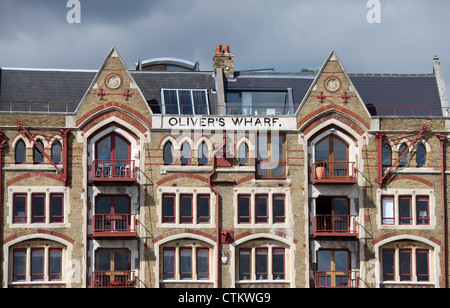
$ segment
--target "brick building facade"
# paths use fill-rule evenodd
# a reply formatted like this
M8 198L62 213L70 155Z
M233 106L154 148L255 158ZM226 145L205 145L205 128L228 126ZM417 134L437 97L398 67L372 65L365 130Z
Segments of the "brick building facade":
M449 125L447 97L438 58L434 59L433 73L420 75L348 74L333 50L318 73L247 72L234 70L234 56L227 47L217 46L212 71L200 71L198 63L169 58L141 61L129 70L114 47L98 71L15 69L2 68L0 74L0 150L2 287L136 288L221 287L340 288L421 287L446 287L448 272L447 170Z

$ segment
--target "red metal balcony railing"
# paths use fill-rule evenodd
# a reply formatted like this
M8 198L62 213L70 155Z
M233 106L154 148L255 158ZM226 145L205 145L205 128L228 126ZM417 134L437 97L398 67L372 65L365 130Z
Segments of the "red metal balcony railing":
M136 288L136 282L135 271L95 271L92 273L91 286L93 288Z
M95 214L93 218L93 233L94 237L134 237L137 235L136 228L136 214Z
M256 164L256 178L261 179L285 179L286 177L286 163L282 161L257 161Z
M359 288L359 277L358 271L317 271L315 274L315 287L318 288Z
M342 184L353 184L357 182L355 166L355 162L345 162L325 161L315 162L312 169L313 184L327 183Z
M99 159L94 161L92 167L92 177L94 181L136 181L135 172L135 160L105 160Z
M314 217L313 227L314 225L314 236L357 236L358 234L356 224L356 215L318 215Z

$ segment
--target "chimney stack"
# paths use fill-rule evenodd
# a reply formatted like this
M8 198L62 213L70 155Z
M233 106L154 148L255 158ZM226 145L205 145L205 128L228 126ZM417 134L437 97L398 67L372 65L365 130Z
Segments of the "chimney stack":
M213 67L215 72L217 72L217 69L222 69L223 74L228 78L234 78L234 55L230 52L230 48L227 44L222 51L222 45L217 45L215 48L215 55L213 59Z

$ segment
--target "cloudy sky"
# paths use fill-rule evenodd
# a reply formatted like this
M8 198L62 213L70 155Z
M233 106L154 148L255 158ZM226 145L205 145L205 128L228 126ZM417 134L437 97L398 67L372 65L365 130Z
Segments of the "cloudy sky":
M67 6L68 0L0 0L0 67L74 68L81 69L98 69L112 46L117 47L127 66L132 67L137 60L166 56L194 61L199 60L202 70L210 70L215 44L230 45L237 61L297 62L310 63L322 63L334 48L349 73L431 73L433 55L439 55L448 85L450 78L450 0L381 0L381 24L369 24L366 17L370 10L367 6L369 0L143 0L81 0L81 24L69 24L66 17L70 10Z

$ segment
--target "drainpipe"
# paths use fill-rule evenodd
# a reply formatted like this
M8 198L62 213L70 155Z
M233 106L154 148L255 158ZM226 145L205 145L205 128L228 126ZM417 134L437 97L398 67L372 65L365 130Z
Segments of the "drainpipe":
M446 210L445 187L445 156L444 158L445 152L445 148L444 148L446 137L441 134L436 134L437 137L439 137L441 146L441 170L442 204L442 217L443 239L443 272L444 284L444 288L447 288L447 255L446 246L447 238L446 232L447 219Z
M216 272L216 288L219 288L219 279L220 265L221 259L219 251L220 243L220 214L219 209L220 211L219 200L219 192L213 187L212 182L212 176L214 175L216 168L216 154L220 151L225 147L225 142L224 144L214 151L213 156L212 171L209 176L208 180L208 184L211 190L215 193L216 197L216 221L217 227L216 225L217 232L216 237L217 249Z
M3 183L2 180L2 171L3 167L2 162L2 151L6 142L6 140L4 140L4 141L0 143L0 185L1 183L0 190L0 226L2 226L2 217L1 213L3 212L2 203L2 201L1 201L3 197L2 192ZM0 140L1 140L3 136L3 133L0 129ZM3 249L1 249L0 252L0 259L2 254Z
M382 160L382 156L383 142L384 134L382 133L377 133L375 134L377 141L377 148L378 174L376 179L374 180L379 184L379 188L382 188L383 167Z

